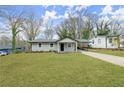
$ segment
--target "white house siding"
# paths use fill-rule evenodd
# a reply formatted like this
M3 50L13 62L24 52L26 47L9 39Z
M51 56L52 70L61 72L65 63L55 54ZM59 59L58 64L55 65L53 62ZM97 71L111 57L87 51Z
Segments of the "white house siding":
M106 48L106 37L104 36L97 36L97 37L90 40L91 41L90 46L91 44L92 48ZM109 42L109 38L107 38L107 48L118 48L118 46L116 46L113 44ZM100 43L99 41L100 39Z
M53 43L53 47L50 47L50 44L52 43L41 43L41 47L39 47L39 43L32 43L32 51L57 51L57 44L55 43Z
M120 36L120 47L123 48L124 48L124 34Z
M106 48L105 39L105 37L103 36L99 36L96 38L94 38L89 41L93 42L89 44L94 48ZM98 42L98 40L101 40L101 42Z
M109 42L109 38L107 38L107 48L118 48L118 45L114 45L114 44ZM110 37L110 38L114 39L111 37Z
M120 47L123 48L124 48L124 40L121 40L120 43Z

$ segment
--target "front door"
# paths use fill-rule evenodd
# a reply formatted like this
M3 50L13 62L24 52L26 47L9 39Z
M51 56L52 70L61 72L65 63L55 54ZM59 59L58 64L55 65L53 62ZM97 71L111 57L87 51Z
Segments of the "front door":
M61 51L64 51L64 45L65 44L61 43Z

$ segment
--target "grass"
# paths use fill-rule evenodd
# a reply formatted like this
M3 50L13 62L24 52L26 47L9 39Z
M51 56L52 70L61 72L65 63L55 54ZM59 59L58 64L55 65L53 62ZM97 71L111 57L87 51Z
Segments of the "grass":
M124 86L124 68L119 66L96 59L83 55L79 53L55 54L57 53L23 53L21 54L14 54L6 56L4 56L0 58L0 86L4 86L17 87L21 86L26 87L40 87L38 86L47 87L56 87L54 86L60 87L64 87L69 86L67 87L75 86L73 87L84 86L110 86Z
M118 56L124 57L124 51L122 50L111 50L99 49L87 49L90 51L96 52L100 53L113 55Z

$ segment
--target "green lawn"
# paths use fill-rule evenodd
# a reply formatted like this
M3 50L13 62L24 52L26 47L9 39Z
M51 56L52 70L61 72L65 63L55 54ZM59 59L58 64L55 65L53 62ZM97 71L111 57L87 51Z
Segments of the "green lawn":
M96 59L83 55L79 53L69 53L65 54L49 53L23 53L21 54L14 54L6 56L0 57L0 86L26 86L37 86L35 87L42 86L51 86L49 87L56 86L103 86L124 86L124 68L119 66L115 65Z
M101 53L113 55L118 56L124 57L124 50L111 50L99 49L89 49L89 51L91 51Z

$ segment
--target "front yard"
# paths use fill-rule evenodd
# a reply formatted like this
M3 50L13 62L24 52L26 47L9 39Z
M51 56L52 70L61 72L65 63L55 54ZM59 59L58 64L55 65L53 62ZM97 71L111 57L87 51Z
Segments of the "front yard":
M118 56L124 57L124 50L111 50L99 49L88 49L89 51L101 53L106 54Z
M24 86L22 87L29 86L36 86L34 87L43 86L50 86L48 87L57 86L62 86L60 87L69 86L67 87L74 86L76 87L81 86L124 86L124 68L119 66L114 65L94 58L83 55L79 53L69 53L65 54L49 53L23 53L21 54L14 54L6 56L0 57L0 86Z

